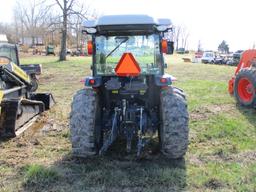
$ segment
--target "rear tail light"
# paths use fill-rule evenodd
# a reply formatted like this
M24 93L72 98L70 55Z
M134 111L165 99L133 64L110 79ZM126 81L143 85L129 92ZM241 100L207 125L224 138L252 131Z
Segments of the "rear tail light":
M94 85L95 84L95 80L94 79L90 79L89 82L90 85Z
M160 81L162 83L167 83L167 79L165 78L161 78Z
M159 86L164 87L162 86L167 86L171 85L174 80L176 80L176 78L168 74L163 74L165 75L157 75L155 78L155 82L157 86Z
M93 88L98 87L100 86L102 81L101 77L95 77L89 76L85 78L84 82L85 86L90 87L95 87Z
M93 45L92 41L88 41L87 44L87 49L88 55L92 55L93 53Z
M167 53L168 51L168 47L167 40L162 40L161 45L161 49L163 53Z

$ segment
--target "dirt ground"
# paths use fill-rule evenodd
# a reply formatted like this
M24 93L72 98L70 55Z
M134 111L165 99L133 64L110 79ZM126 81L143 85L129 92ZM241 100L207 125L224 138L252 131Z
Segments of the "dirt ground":
M70 58L65 62L57 62L57 58L41 56L23 58L21 63L41 63L43 67L43 74L40 78L40 92L52 92L57 103L51 110L42 114L35 124L20 137L9 140L0 140L0 191L104 191L114 192L183 191L256 191L256 110L242 108L235 103L234 99L227 94L227 82L234 72L234 67L184 63L180 57L175 55L168 58L168 66L167 71L179 79L174 85L183 88L187 94L190 117L190 143L188 152L184 159L174 160L168 160L159 153L157 140L152 142L146 149L145 157L139 160L135 158L135 153L127 154L123 152L125 147L122 141L115 143L106 156L87 159L73 159L70 153L71 147L69 139L69 114L72 97L76 90L82 89L83 85L80 81L83 77L90 74L90 58Z

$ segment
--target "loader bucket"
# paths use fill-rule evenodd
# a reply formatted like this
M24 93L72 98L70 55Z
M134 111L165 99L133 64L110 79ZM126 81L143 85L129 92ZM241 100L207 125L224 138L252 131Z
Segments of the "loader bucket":
M0 127L0 136L3 137L9 138L17 136L16 135L16 131L17 131L34 117L38 115L44 111L45 110L44 103L40 101L35 101L24 99L10 99L6 100L1 101L1 106Z
M45 110L48 110L56 103L51 93L34 93L32 94L31 95L31 100L40 101L42 101L43 102L45 106Z
M33 93L30 97L29 99L7 99L2 101L1 104L0 128L0 137L9 138L15 137L17 133L24 129L24 126L27 127L26 125L36 116L40 114L46 110L49 110L55 103L53 96L49 93Z

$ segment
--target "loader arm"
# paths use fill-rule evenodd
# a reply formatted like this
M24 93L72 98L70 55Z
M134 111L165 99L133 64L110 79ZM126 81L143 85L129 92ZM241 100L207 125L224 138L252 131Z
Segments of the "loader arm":
M251 62L255 57L256 59L256 50L249 50L245 51L242 55L242 57L239 63L235 72L235 75L237 75L237 74L242 68L246 68L251 67Z

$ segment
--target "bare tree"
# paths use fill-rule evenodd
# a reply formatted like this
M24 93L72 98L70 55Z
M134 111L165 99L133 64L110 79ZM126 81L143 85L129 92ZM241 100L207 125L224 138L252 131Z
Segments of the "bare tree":
M186 27L184 26L182 26L181 29L180 37L181 39L181 43L182 41L181 47L186 49L188 39L189 35L189 33Z
M16 33L17 42L19 42L19 37L21 40L22 45L24 42L24 25L22 17L23 19L23 13L22 9L19 8L19 3L16 3L16 5L13 10L14 16L14 21L15 21L14 25Z
M44 42L50 42L56 44L61 44L60 56L59 60L66 60L66 56L67 38L69 37L70 42L74 44L74 38L78 49L78 47L81 41L81 24L84 19L87 19L87 15L96 16L95 11L89 13L89 7L85 7L84 4L77 0L32 0L24 1L16 0L16 5L14 11L14 22L15 32L16 39L21 39L23 44L25 36L31 37L34 45L36 37L42 37L44 40ZM61 34L61 38L59 37Z
M8 42L13 43L15 43L16 39L15 28L10 24L0 23L0 34L5 34L7 36Z
M182 27L180 26L176 26L175 28L174 39L176 46L176 50L178 50L179 46L179 41L181 33Z
M199 39L198 44L197 52L199 52L203 51L201 41Z
M32 39L32 44L35 44L35 38L39 35L43 36L44 33L47 28L47 23L52 5L47 4L47 0L30 0L25 3L17 0L16 2L16 6L14 10L14 15L15 21L17 25L17 28L21 29L22 37L23 39L25 31Z
M188 39L190 34L187 34L185 37L185 41L184 48L187 49L188 49Z
M72 35L76 36L75 37L75 41L76 47L77 49L81 48L82 35L81 30L82 32L82 23L84 19L85 18L83 18L79 15L74 15L71 17L71 21L70 26L72 30ZM98 18L98 14L96 10L91 10L90 15L91 18L96 19Z
M176 50L178 50L180 48L185 48L186 50L188 43L189 33L186 27L182 25L177 25L175 28L174 39L176 46Z
M81 17L77 16L76 15L77 19L76 17L76 22L74 22L74 27L76 38L76 48L78 49L80 44L81 36L81 30L82 26L81 25L82 21Z
M187 49L188 42L189 34L187 31L185 34L184 32L184 35L182 39L183 39L183 46L182 47L186 49Z
M78 2L74 0L55 0L58 6L61 10L62 24L61 31L62 35L61 42L61 48L59 60L61 61L66 60L66 54L67 40L68 28L69 20L71 16L75 15L78 17L76 18L81 18L86 19L86 15L88 11L88 9L85 9L83 4L78 4Z

